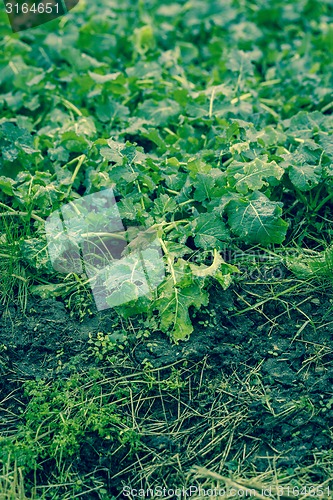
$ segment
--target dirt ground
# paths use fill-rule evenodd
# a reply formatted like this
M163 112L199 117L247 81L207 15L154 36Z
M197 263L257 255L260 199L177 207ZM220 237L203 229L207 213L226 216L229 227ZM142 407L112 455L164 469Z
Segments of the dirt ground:
M123 481L139 484L147 473L147 464L151 463L150 476L152 481L162 465L166 474L181 482L192 465L216 467L221 472L236 471L240 464L247 471L265 472L273 466L292 475L307 467L309 480L314 484L328 480L331 473L333 414L333 362L332 333L333 321L332 298L317 291L271 300L243 314L237 314L243 309L262 301L268 291L265 286L244 286L223 292L212 288L209 306L200 313L193 313L195 331L187 342L173 345L167 337L155 331L149 338L131 341L124 351L128 360L126 367L116 369L128 373L128 364L139 373L147 365L163 380L168 380L162 398L161 389L156 389L154 405L143 399L138 416L144 450L138 453L135 459L128 457L111 471L105 472L111 465L103 446L95 457L101 467L101 477L107 478L110 489L117 494ZM20 390L20 384L27 379L46 379L69 376L73 369L84 372L94 365L93 359L86 356L89 334L107 333L114 311L98 313L80 323L71 317L61 302L54 300L30 300L25 315L13 306L8 311L0 310L0 345L4 345L1 383L2 395ZM89 472L96 468L93 458L88 462L83 455L76 466ZM170 376L177 368L178 386L171 388ZM7 429L5 417L0 417L1 430ZM181 468L175 465L175 455L181 457ZM107 367L108 373L112 373L112 367Z

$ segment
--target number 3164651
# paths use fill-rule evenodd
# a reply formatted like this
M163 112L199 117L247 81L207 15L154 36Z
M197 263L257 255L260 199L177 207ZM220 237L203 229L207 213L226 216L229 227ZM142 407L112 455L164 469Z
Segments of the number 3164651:
M27 13L38 14L59 14L59 7L58 3L54 4L50 2L48 3L35 3L31 4L25 3L20 4L18 3L6 3L6 10L7 14L29 14Z

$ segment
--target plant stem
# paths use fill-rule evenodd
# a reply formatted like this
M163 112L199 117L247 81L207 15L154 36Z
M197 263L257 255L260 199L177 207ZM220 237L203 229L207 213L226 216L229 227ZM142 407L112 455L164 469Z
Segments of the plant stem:
M332 197L333 199L333 193L331 193L326 197L324 198L314 210L314 212L318 212Z
M30 215L31 218L35 220L43 223L45 222L44 219L43 219L34 213L22 212L18 212L12 211L14 212L6 213L0 213L0 217L15 216L26 216Z

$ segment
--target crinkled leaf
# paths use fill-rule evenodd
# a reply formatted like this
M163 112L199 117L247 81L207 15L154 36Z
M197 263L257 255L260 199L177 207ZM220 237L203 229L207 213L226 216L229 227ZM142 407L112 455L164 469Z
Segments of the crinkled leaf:
M230 183L233 186L241 193L245 194L250 190L254 191L259 190L264 186L268 184L266 181L271 177L280 180L284 172L283 168L279 167L275 161L270 162L266 162L258 158L248 163L236 162L235 161L228 167L227 172Z
M129 220L134 220L137 218L138 204L135 204L131 198L125 198L119 202L117 206L118 206L119 212L121 216L121 218L125 218Z
M154 202L154 206L152 212L154 214L160 219L161 218L165 218L165 217L168 213L172 212L176 209L177 205L174 199L170 197L170 196L166 194L161 194Z
M22 242L20 246L21 254L23 258L28 264L37 269L46 272L52 272L52 267L47 248L47 241L37 238L30 238Z
M175 286L171 277L166 282L161 285L160 290L160 297L155 303L153 307L159 311L160 325L162 331L169 333L173 340L177 342L180 340L186 340L193 331L193 327L189 313L189 308L193 306L198 309L203 305L208 305L208 294L202 289L203 283L200 283L199 280L195 280L192 285L182 288Z
M310 190L314 187L320 182L321 178L321 167L317 167L312 165L303 165L301 166L291 166L288 170L288 174L291 181L294 186L301 191L306 191Z
M209 249L222 249L226 241L230 240L230 235L228 230L224 223L218 215L214 213L206 213L200 215L191 225L193 229L194 239L195 243L198 248Z
M288 225L281 217L282 213L282 209L280 203L270 201L265 195L259 192L254 192L248 197L230 201L227 206L228 222L232 230L238 237L242 238L245 242L249 243L266 245L270 243L282 243L285 237Z

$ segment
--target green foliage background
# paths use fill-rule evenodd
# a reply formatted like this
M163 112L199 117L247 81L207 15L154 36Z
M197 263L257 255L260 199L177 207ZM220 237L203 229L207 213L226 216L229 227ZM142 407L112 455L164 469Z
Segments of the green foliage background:
M192 329L188 308L208 303L206 288L212 277L227 288L236 269L212 256L234 247L245 249L253 245L269 246L292 242L307 244L319 231L329 240L331 235L328 213L333 192L332 188L333 128L332 109L333 39L332 6L330 1L300 0L296 2L232 0L163 2L122 1L81 2L69 15L41 27L12 35L4 11L1 15L0 98L0 201L3 211L0 220L14 224L22 244L21 255L43 278L44 293L63 295L63 278L53 276L45 252L44 219L60 205L81 196L111 187L116 192L120 212L126 224L156 228L161 242L169 273L152 301L132 301L122 311L126 316L146 311L158 318L158 327L167 332L176 340L187 338ZM204 274L189 262L195 257L198 264L210 264Z

